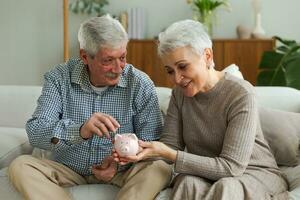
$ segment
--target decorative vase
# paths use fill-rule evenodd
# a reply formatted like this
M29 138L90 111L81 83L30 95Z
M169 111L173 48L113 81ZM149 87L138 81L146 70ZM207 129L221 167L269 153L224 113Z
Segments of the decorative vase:
M212 37L213 29L213 12L211 11L203 11L205 12L201 12L199 17L199 21L205 26L206 30L210 37Z
M236 29L237 35L239 39L249 39L251 36L251 29L243 25L238 25Z
M256 14L255 23L255 27L252 33L252 37L255 38L261 38L265 37L265 32L263 28L262 29L261 20L261 14L259 13Z
M265 32L263 28L262 29L261 20L261 0L252 0L253 10L254 8L255 23L255 27L253 31L252 32L252 37L255 38L261 38L265 37Z

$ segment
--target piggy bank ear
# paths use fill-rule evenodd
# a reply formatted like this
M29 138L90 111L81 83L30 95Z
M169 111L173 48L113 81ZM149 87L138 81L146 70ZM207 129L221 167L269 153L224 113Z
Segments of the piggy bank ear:
M114 139L116 140L114 141L119 140L122 138L122 135L118 134L116 134Z
M138 139L135 134L130 134L129 137L131 139L138 141Z

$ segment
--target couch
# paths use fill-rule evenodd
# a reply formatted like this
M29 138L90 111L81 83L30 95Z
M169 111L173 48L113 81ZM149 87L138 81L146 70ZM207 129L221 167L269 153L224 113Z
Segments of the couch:
M4 85L0 87L0 120L0 199L11 200L18 200L22 198L20 196L9 182L6 173L7 167L11 161L19 155L24 154L33 154L38 157L48 156L42 151L33 149L28 142L27 135L24 128L26 120L31 116L36 105L36 101L41 92L41 87L37 86L14 86ZM291 88L283 87L254 87L257 94L258 102L261 107L268 108L278 109L295 113L300 113L300 91ZM98 185L84 185L65 188L71 193L75 200L88 199L93 199L106 200L113 199L118 190L117 186L96 184ZM281 168L288 178L290 188L289 193L291 199L300 199L300 164L292 167L286 166L282 166ZM165 113L167 108L171 92L170 88L157 87L157 91L162 112ZM170 189L166 189L159 194L156 199L168 199L168 196L171 190ZM299 145L299 135L296 142L297 145Z

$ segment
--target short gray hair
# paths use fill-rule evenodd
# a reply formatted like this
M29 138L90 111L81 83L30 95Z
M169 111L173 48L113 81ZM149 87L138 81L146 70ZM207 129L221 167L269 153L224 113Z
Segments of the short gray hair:
M165 31L159 34L158 54L161 56L174 50L180 47L185 47L189 46L195 52L200 55L203 53L205 48L209 48L212 49L212 42L210 38L206 32L204 27L200 22L192 20L183 20L174 23L168 27Z
M117 19L113 19L109 14L99 17L94 17L87 20L81 24L78 33L78 38L79 44L81 49L85 50L90 56L94 57L100 49L100 48L105 47L116 49L123 45L128 43L128 36L124 28Z

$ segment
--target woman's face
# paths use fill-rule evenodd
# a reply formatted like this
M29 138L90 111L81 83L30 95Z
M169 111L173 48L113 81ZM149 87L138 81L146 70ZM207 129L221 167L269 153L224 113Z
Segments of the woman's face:
M162 57L162 61L165 66L165 68L171 81L181 88L185 96L191 97L195 95L199 92L204 92L208 90L207 86L208 82L209 74L208 63L210 63L212 59L212 53L211 49L205 49L203 54L201 56L193 51L190 47L180 47L171 52L166 54Z

